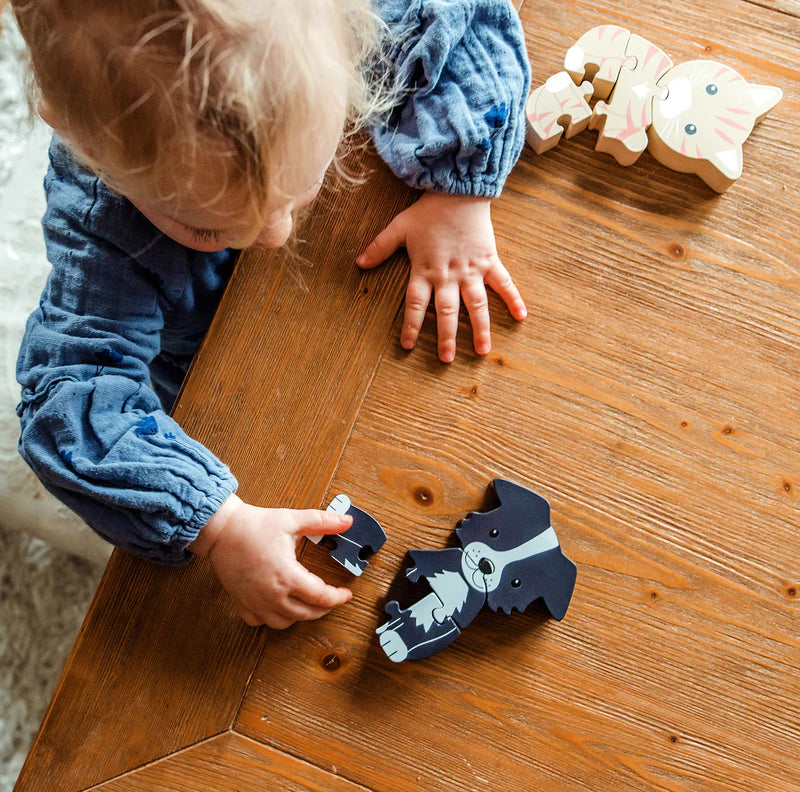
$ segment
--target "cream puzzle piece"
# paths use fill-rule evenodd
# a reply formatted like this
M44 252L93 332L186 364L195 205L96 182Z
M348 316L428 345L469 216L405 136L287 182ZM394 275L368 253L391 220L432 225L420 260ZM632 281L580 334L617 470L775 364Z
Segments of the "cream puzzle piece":
M528 144L540 154L555 146L563 135L569 138L588 128L599 131L596 150L611 154L622 165L632 165L646 148L663 165L678 171L698 174L716 192L723 192L742 174L742 145L753 129L783 96L779 88L748 83L736 70L717 62L698 60L675 65L667 54L647 40L617 25L604 25L588 31L566 52L564 69L531 93L526 104ZM592 109L588 101L593 98L598 100Z

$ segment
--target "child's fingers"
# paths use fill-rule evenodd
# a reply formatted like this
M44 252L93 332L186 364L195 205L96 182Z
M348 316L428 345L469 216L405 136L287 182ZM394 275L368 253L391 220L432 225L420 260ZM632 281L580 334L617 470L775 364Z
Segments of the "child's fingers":
M282 610L283 615L293 618L297 621L305 621L318 619L326 615L330 612L331 608L312 605L296 597L290 597L286 603Z
M404 245L406 240L404 227L399 215L373 240L367 248L356 260L358 266L364 268L371 268L380 264L399 248Z
M302 602L307 606L327 611L337 606L348 602L352 597L352 593L349 589L342 587L335 587L325 583L321 578L314 574L298 563L298 577L293 584L290 597Z
M352 524L353 519L351 515L340 514L332 512L311 509L294 511L293 515L296 521L294 531L295 535L323 535L341 533L347 530Z
M257 627L264 623L264 620L259 618L255 613L249 610L243 609L240 614L244 622L249 626Z
M270 628L282 630L287 628L294 624L296 620L287 617L282 614L270 611L271 612L266 613L263 619L258 622L259 625L264 624Z
M520 321L526 318L527 310L520 294L510 275L502 263L498 261L486 274L484 278L485 283L493 289L505 302L512 316Z
M404 349L412 349L416 344L432 294L432 286L426 278L411 274L409 281L405 299L404 322L401 333L400 342Z
M294 624L297 620L273 610L269 610L260 615L247 609L243 609L240 614L241 618L248 626L255 627L266 625L274 629L285 629Z
M457 329L460 304L460 295L458 285L454 283L448 283L436 289L434 297L437 319L438 349L439 358L444 362L451 362L455 359Z
M473 341L475 352L479 355L487 355L491 349L490 316L486 288L482 280L478 279L472 279L462 285L461 296L468 312L473 330Z

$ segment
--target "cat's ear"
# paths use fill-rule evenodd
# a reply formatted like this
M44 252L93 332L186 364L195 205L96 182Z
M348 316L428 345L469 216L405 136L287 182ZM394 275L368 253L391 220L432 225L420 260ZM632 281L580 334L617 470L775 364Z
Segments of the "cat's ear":
M703 162L699 160L697 174L714 190L722 194L732 183L742 175L743 161L742 147L738 146L732 149L710 152Z
M771 86L752 84L748 83L748 92L751 100L754 106L756 117L755 124L759 123L766 115L781 99L783 94L780 88Z

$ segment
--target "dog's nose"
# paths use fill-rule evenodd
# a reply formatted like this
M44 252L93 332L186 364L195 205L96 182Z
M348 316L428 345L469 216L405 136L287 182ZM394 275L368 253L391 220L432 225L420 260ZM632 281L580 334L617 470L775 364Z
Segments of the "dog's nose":
M494 571L494 566L488 558L482 558L479 563L478 567L482 574L487 575L491 575Z

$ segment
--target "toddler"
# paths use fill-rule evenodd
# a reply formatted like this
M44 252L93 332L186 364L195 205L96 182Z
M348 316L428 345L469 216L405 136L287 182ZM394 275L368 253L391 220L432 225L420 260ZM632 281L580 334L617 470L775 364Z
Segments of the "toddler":
M417 203L396 217L355 262L362 267L376 267L399 246L406 246L411 263L401 344L413 348L431 298L435 300L439 357L453 361L460 300L468 309L477 354L491 349L486 285L498 292L515 318L524 319L525 305L496 252L489 205L522 150L529 73L521 25L508 0L328 0L13 0L14 10L30 52L40 114L53 129L43 225L52 270L38 308L30 317L19 358L21 453L49 489L105 538L124 550L164 563L180 563L205 554L248 624L284 628L299 620L316 619L350 598L349 590L328 585L299 564L295 550L298 536L346 531L350 518L321 511L258 508L240 500L232 471L168 417L180 383L213 315L240 248L282 246L291 234L293 213L313 200L347 130L366 124L380 154L400 178L423 191Z

